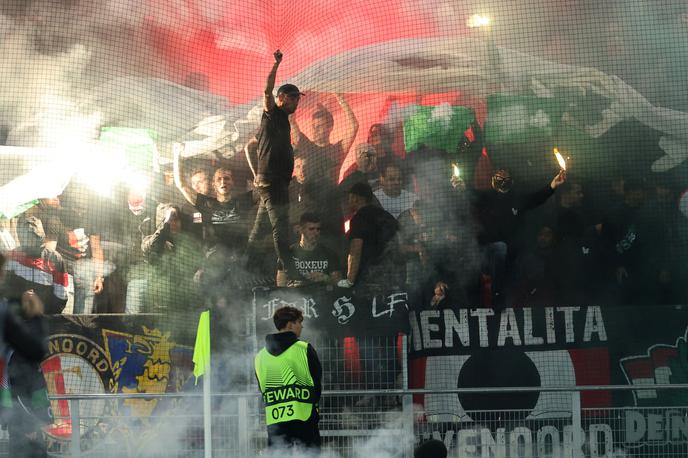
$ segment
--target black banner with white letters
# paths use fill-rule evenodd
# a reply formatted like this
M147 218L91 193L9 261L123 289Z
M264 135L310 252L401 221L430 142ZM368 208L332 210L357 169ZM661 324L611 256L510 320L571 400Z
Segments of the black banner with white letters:
M391 336L408 330L408 294L404 291L389 291L378 294L372 294L353 289L330 287L306 287L302 288L255 288L253 302L256 320L256 332L259 337L275 331L272 319L273 312L282 306L293 306L300 309L304 315L304 325L303 336L306 340L314 334L336 337L375 336Z

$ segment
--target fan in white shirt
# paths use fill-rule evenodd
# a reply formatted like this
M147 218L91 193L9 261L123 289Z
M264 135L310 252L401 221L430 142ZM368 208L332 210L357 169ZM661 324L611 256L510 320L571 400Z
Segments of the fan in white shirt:
M415 194L402 189L402 173L398 164L394 163L390 163L385 166L380 179L381 188L373 193L381 205L383 209L395 217L398 218L401 213L412 208L414 202L418 199Z

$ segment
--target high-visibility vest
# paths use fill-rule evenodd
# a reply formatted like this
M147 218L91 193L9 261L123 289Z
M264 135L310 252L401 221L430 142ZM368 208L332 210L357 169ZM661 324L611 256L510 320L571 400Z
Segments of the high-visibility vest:
M308 343L301 341L297 341L281 354L277 356L271 355L265 348L260 351L255 358L255 369L265 406L266 421L267 425L296 420L305 421L309 419L313 411L315 394L314 383L310 373L307 355Z

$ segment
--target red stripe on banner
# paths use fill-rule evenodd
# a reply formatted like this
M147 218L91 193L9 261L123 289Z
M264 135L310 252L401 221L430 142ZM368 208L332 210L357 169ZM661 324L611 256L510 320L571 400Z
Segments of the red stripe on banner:
M42 369L46 380L48 391L57 394L67 394L64 381L64 377L59 356L54 356L42 362ZM70 418L69 405L67 400L58 400L58 412L54 412L55 417Z
M487 149L483 147L481 155L476 165L474 175L473 177L474 187L479 190L491 189L491 179L494 168L488 154Z
M417 358L409 358L409 388L414 389L418 388L419 389L425 388L426 364L426 357L419 357ZM413 397L413 403L419 405L424 406L424 395L416 394Z
M403 363L403 358L405 355L403 344L404 334L402 333L398 333L396 343L397 358L397 362L401 367Z
M468 141L469 142L471 143L475 141L475 135L472 126L469 126L464 133L464 135Z
M607 348L594 348L590 349L576 349L568 350L574 367L576 378L576 385L580 386L591 385L610 385L610 363L609 352ZM581 393L581 405L583 408L606 407L611 407L612 400L610 391L590 391ZM596 412L586 411L585 415L600 415Z
M48 260L41 258L35 258L27 255L20 251L15 250L10 253L10 259L11 259L26 267L39 270L51 274L53 278L53 282L62 286L67 286L67 274L58 270L54 264Z
M645 379L650 378L654 379L654 368L649 358L638 358L636 359L628 359L623 361L623 366L625 371L628 375L631 380L639 378Z
M480 291L481 305L488 308L492 307L492 279L490 275L484 274L480 274Z
M54 272L53 273L53 279L54 283L65 287L68 287L68 282L69 284L68 278L69 278L67 273L65 272L60 272L56 271Z
M651 350L651 357L653 362L654 368L665 367L669 367L669 361L676 358L678 354L677 348L673 347L656 347ZM652 376L654 377L654 371Z
M358 344L355 337L345 337L343 341L344 370L351 375L353 381L357 381L360 379L361 369L360 353Z

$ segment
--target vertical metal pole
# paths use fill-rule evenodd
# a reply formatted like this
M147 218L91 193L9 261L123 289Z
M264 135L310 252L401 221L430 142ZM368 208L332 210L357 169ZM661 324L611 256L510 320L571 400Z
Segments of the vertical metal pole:
M582 458L582 452L583 438L581 434L582 430L581 405L580 392L575 390L572 394L572 407L573 447L573 458Z
M80 402L77 398L76 400L69 401L70 405L71 436L71 456L75 458L81 457L80 430Z
M207 364L203 378L203 406L204 428L204 458L212 458L212 433L211 429L212 423L211 392L211 364Z
M249 420L248 411L248 400L246 396L242 396L238 397L237 412L238 427L237 430L238 434L239 456L254 456L249 449L249 441L248 424Z
M407 394L402 396L403 428L404 433L411 442L409 449L413 449L414 439L414 421L413 402L412 395ZM402 353L401 357L402 363L402 387L405 391L409 389L408 358L408 336L403 335L402 340Z
M253 355L257 354L258 350L257 335L257 325L258 317L257 319L258 312L257 307L256 292L260 287L253 288L252 309L252 314L250 318L251 321L248 328L250 333L251 339L251 347L253 351ZM252 374L249 374L251 380L255 380Z

